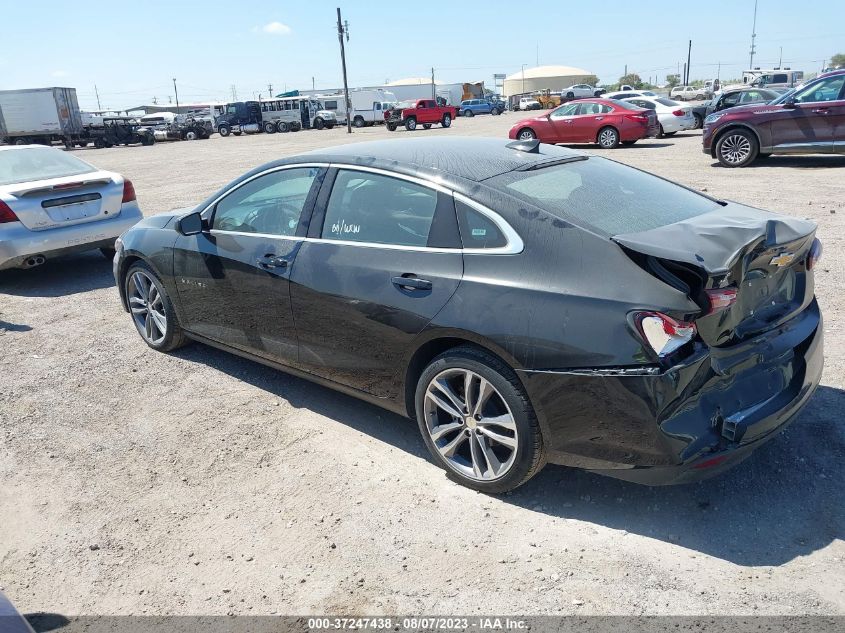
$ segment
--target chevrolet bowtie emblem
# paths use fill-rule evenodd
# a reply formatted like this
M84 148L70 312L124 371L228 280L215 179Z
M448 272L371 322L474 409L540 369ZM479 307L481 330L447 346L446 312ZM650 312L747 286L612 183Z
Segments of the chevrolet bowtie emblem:
M795 256L793 253L785 252L772 258L769 265L775 265L779 267L783 267L789 264L794 260Z

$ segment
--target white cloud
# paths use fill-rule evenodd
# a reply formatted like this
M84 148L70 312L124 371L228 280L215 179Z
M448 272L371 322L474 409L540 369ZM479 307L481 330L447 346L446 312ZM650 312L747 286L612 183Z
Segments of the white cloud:
M264 25L260 30L267 34L274 35L288 35L292 32L291 28L287 25L277 21L274 21Z
M55 78L62 78L70 76L68 75L70 74L66 71L62 70L56 70L52 71L51 76Z

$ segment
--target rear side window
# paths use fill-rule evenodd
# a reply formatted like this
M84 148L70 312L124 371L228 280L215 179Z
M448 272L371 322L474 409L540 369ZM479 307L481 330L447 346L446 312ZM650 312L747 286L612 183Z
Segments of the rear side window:
M456 200L455 203L463 247L469 249L486 249L503 247L507 245L507 240L495 223L488 217L460 200Z
M607 236L644 231L677 222L715 210L720 206L713 200L662 179L604 158L590 157L589 159L527 172L510 172L485 181L490 185L544 209L557 216L591 228Z
M336 179L328 203L321 236L325 239L422 247L427 244L438 201L438 193L434 190L400 179L382 175L341 169Z

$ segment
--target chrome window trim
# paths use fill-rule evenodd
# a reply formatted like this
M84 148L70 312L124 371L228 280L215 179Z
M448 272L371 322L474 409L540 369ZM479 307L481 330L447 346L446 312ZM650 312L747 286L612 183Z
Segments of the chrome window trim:
M445 253L459 253L473 255L515 255L524 251L524 242L514 228L496 212L468 197L447 187L439 182L373 167L342 163L312 162L314 163L294 163L271 168L254 175L222 193L204 208L200 213L204 218L206 213L210 213L219 201L255 179L279 171L300 168L334 168L366 172L404 180L449 195L455 200L466 204L492 221L503 234L507 242L505 246L487 249L471 248L443 248L354 241L304 237L292 235L282 235L209 229L208 233L214 235L229 235L289 240L296 242L327 243L368 248L377 248L418 252Z

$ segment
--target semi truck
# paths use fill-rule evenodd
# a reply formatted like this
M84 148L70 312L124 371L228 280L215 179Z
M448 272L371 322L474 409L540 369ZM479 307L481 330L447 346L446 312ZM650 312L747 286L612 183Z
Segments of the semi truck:
M0 91L0 108L5 126L1 139L8 144L41 144L50 145L55 141L63 142L68 148L80 141L85 134L75 88L50 87L45 88L10 90Z

